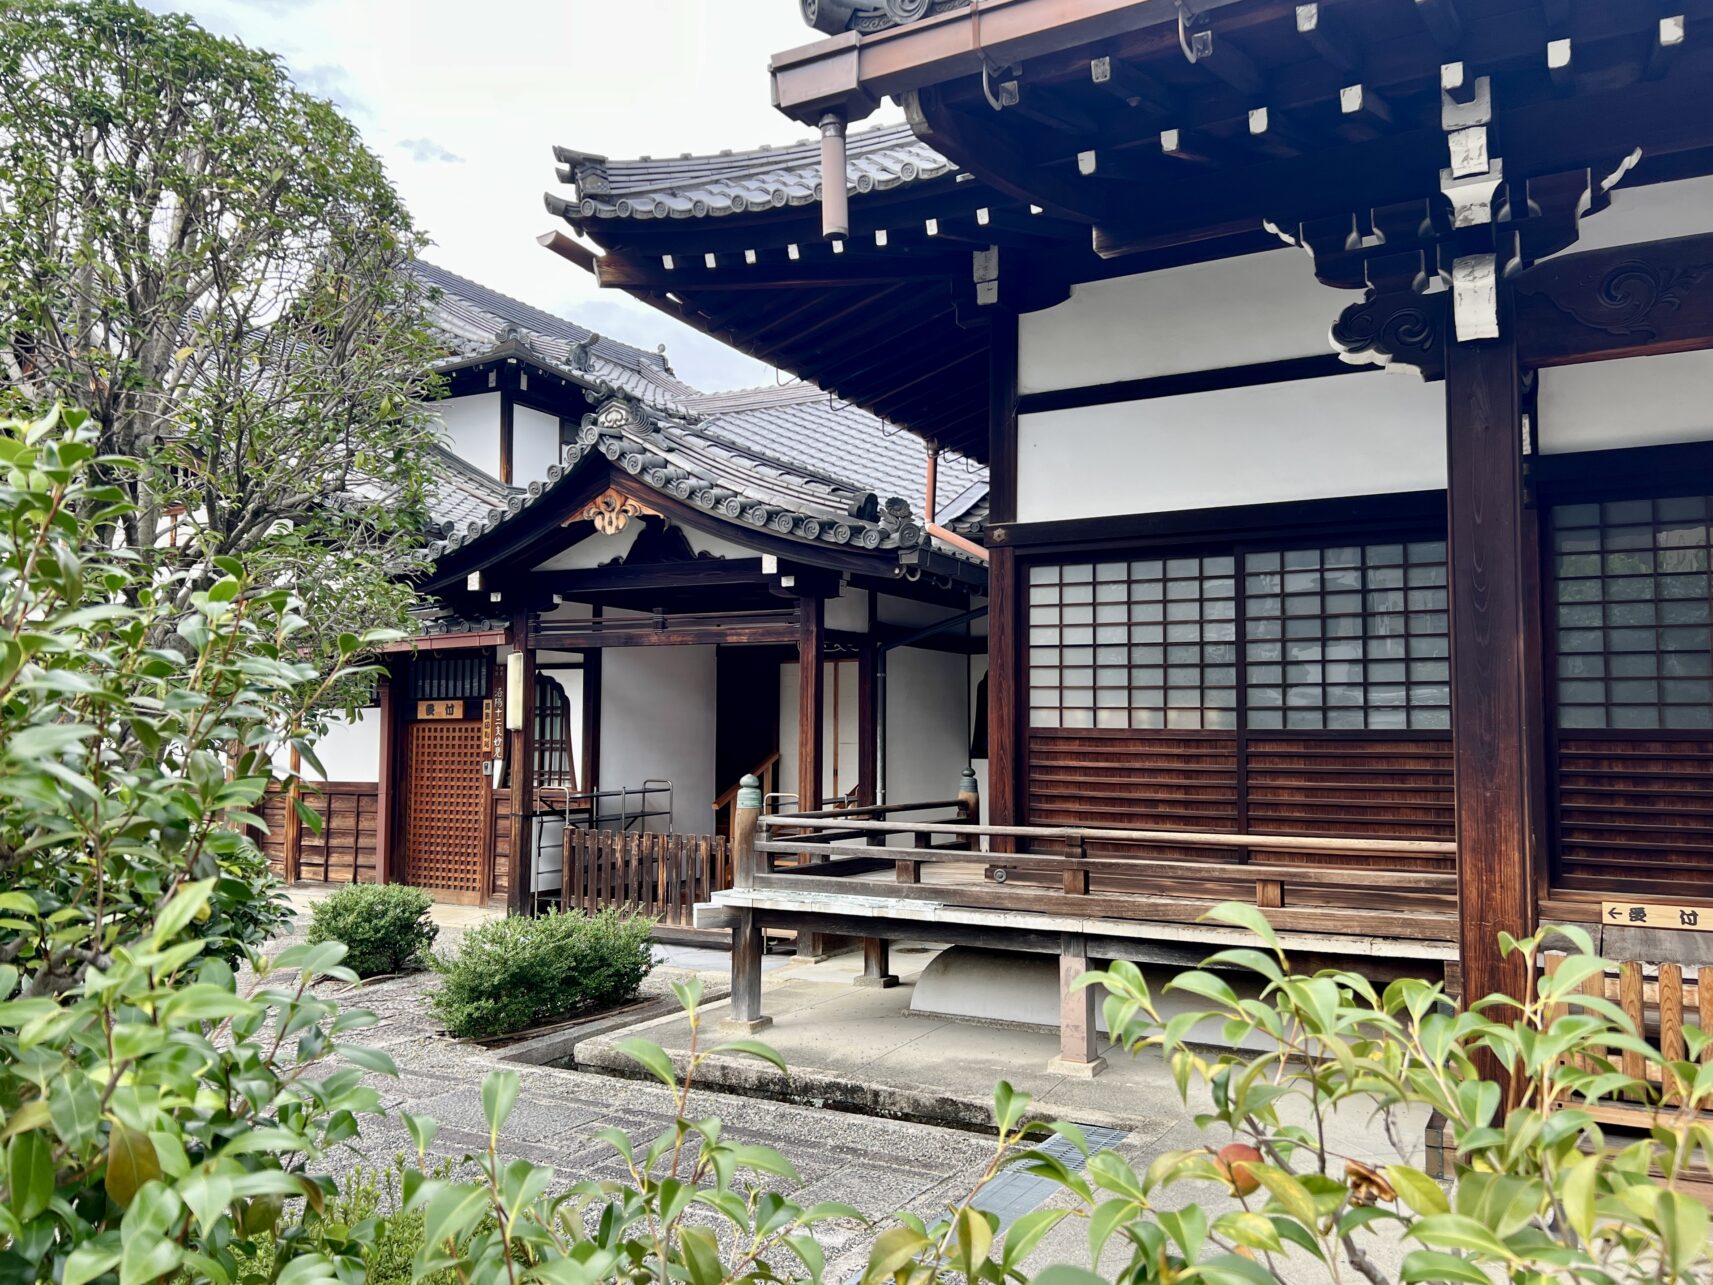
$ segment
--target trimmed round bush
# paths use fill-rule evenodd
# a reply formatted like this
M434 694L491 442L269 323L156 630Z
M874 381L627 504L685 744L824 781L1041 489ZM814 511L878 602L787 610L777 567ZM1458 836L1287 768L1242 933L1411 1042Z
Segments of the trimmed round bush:
M443 983L429 998L430 1009L452 1034L469 1039L504 1035L576 1013L613 1006L633 998L652 967L651 932L655 921L610 910L591 916L575 911L492 920L466 932L451 953L430 958Z
M308 942L341 941L349 948L343 963L363 977L397 973L421 966L439 931L428 918L433 900L425 890L403 885L350 884L313 905Z

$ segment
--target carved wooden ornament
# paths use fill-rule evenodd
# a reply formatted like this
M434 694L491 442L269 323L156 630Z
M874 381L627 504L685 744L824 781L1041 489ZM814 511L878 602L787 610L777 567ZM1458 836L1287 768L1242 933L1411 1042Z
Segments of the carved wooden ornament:
M632 517L645 516L662 516L658 511L610 487L573 517L572 521L589 520L601 534L610 536L623 531Z

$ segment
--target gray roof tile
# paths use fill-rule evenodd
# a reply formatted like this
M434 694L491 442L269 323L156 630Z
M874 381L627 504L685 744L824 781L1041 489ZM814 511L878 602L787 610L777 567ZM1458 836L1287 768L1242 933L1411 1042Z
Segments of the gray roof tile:
M573 218L621 218L650 219L715 217L808 204L820 198L820 141L811 141L712 156L618 160L561 147L554 149L561 181L575 186L575 197L570 203L550 195L547 203L551 211ZM907 125L887 125L850 133L847 144L847 183L850 193L861 195L956 173L958 166L915 137Z

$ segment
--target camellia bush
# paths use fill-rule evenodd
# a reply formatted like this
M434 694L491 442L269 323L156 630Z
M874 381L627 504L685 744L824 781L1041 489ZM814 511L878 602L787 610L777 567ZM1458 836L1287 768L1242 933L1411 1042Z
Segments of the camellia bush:
M313 904L307 936L308 942L340 941L348 948L344 963L362 978L398 973L421 965L439 930L429 917L433 899L425 890L401 884L349 884Z
M54 412L34 421L0 420L0 936L0 1278L9 1281L234 1281L247 1239L275 1231L288 1199L315 1209L332 1188L313 1168L321 1153L356 1134L360 1117L378 1106L362 1072L392 1070L385 1055L346 1042L373 1019L316 995L318 980L354 981L338 942L299 947L268 961L258 951L285 912L251 836L275 751L292 741L313 758L304 719L347 666L318 674L293 644L304 625L286 591L249 581L238 564L225 561L182 610L171 605L177 590L107 535L128 502L111 480L134 466L126 459L99 457L83 415ZM333 1278L327 1255L296 1254L288 1236L277 1259L282 1279ZM247 956L256 981L240 991L231 959Z

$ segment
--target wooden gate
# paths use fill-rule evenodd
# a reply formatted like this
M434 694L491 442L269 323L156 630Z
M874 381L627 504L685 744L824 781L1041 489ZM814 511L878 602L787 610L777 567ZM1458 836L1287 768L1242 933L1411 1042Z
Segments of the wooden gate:
M485 891L480 887L482 815L488 789L482 773L482 724L477 720L412 722L407 733L403 834L403 881L457 900L479 901Z
M566 833L563 897L564 907L591 913L610 908L629 910L659 919L658 936L690 938L724 938L719 932L700 933L693 928L693 906L708 900L713 891L731 887L732 869L724 837L569 829Z

